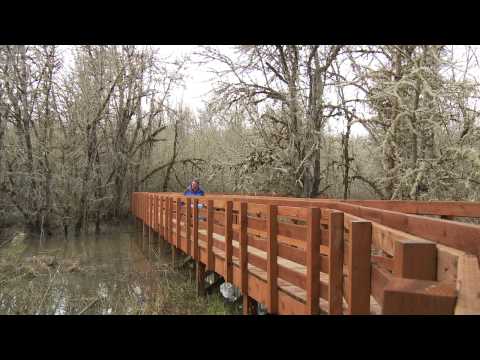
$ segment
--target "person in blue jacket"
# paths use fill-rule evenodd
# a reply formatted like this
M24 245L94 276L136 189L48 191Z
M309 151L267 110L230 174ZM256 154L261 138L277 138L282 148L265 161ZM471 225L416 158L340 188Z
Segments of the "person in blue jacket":
M184 195L189 196L204 196L204 192L202 188L201 190L200 184L198 179L193 179L191 183L188 187L186 191L185 190Z
M198 179L193 179L191 183L188 187L187 189L184 193L184 195L189 196L204 196L204 192L201 188ZM199 216L198 219L205 222L206 218L205 217ZM203 204L198 204L198 208L201 209L203 208ZM193 204L190 205L193 207Z

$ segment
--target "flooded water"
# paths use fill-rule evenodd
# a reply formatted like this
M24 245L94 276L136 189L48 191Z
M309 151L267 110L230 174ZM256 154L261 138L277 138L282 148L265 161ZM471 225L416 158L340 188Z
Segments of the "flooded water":
M168 246L160 255L160 244L158 240L142 239L136 231L133 225L105 229L101 235L86 235L76 238L53 237L40 241L38 237L29 237L20 233L11 241L0 249L0 314L229 314L238 313L239 310L224 302L223 298L217 293L207 297L197 297L192 271L188 269L177 271L172 270Z

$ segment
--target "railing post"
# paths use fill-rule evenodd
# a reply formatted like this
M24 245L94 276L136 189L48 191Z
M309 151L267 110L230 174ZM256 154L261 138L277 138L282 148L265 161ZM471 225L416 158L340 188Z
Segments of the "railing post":
M207 270L211 271L215 271L214 265L213 242L213 234L214 214L214 210L213 206L214 206L213 200L208 200L207 203Z
M329 314L340 315L343 313L343 281L344 237L344 212L332 211L329 217L329 254L328 258L329 262L329 283L328 290Z
M225 236L225 278L226 282L233 283L233 265L232 256L233 254L232 235L233 230L232 225L232 220L233 201L226 201L225 206L225 220L224 224Z
M307 269L306 280L306 309L308 314L319 314L320 312L319 304L320 294L320 243L321 245L320 236L320 210L317 208L308 208L307 229L306 260Z
M150 193L148 193L148 199L147 197L148 207L148 246L150 246L152 229L152 197Z
M243 298L243 314L247 315L251 312L252 304L252 300L248 294L248 244L247 221L247 210L248 204L245 202L240 202L239 220L240 224L239 242L240 252L239 260L240 264L240 278L241 276L240 284L241 284L240 288Z
M154 195L155 207L154 213L155 225L155 231L157 232L157 236L158 238L160 234L159 225L159 195L157 194Z
M198 239L198 199L194 199L193 204L193 257L196 262L197 260L197 267L200 261L200 255Z
M174 243L173 238L173 212L174 208L173 203L173 197L169 197L169 213L170 211L169 218L169 234L171 246L172 265L173 267L175 266L176 254L176 240Z
M166 239L168 243L171 243L170 224L171 211L170 206L170 197L166 197L165 200L165 229L164 234Z
M176 245L177 249L181 250L181 198L177 196L176 201Z
M145 237L146 227L146 205L145 193L142 193L142 199L141 197L142 207L142 249L143 247L143 242Z
M186 200L186 209L185 213L186 218L184 223L186 228L186 238L187 244L186 251L187 255L192 255L191 246L191 240L192 242L191 235L191 229L192 221L191 217L192 213L191 204L191 198L187 197Z
M162 196L160 196L159 203L159 237L161 237L163 241L166 241L165 237L164 218L164 197Z
M267 308L269 313L274 314L278 313L278 268L277 257L278 253L277 234L277 206L269 204L267 207L267 279L268 288L267 301Z
M348 311L349 314L370 314L371 271L371 252L372 230L371 222L365 221L351 221L349 237L348 268L348 274L349 278L348 287L348 300L349 298Z
M172 197L168 197L168 235L169 241L172 246L172 251L173 249L173 244L174 246L173 237L173 199Z

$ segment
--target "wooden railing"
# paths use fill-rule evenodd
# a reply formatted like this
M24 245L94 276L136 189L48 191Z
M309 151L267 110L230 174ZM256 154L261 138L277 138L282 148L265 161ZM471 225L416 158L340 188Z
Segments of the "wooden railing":
M424 215L430 215L441 216L442 218L449 219L456 217L463 217L480 218L480 202L456 201L415 201L393 200L345 200L347 203L370 207L411 214Z
M457 268L448 269L439 276L439 255L442 254L443 265L454 257L457 250L444 247L433 241L398 230L342 210L342 206L352 205L334 201L227 195L187 197L177 193L133 193L131 211L146 229L171 245L174 252L178 250L193 257L199 269L215 272L240 289L244 298L244 310L248 309L248 303L254 300L266 305L270 314L387 314L392 313L427 314L454 313L458 294L456 290ZM470 309L473 302L467 300Z

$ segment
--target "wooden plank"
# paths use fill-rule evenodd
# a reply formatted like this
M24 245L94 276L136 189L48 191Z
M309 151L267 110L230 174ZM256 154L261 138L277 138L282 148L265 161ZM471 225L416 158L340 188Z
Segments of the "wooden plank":
M463 315L468 314L480 314L480 269L478 257L470 254L465 254L459 258L457 287L458 291L458 300L455 309L455 314L459 314Z
M186 252L187 255L192 255L191 245L192 241L191 235L192 217L191 219L192 212L191 203L191 198L187 196L186 201L186 225L185 223L186 229L186 239L187 243Z
M246 202L241 202L239 207L240 217L240 232L239 241L240 253L239 260L240 264L241 284L240 289L244 297L244 299L248 299L248 259L247 226L247 206L248 206ZM244 312L249 307L244 303Z
M226 282L232 283L233 279L233 273L232 254L233 250L232 243L232 235L233 231L232 226L232 220L233 220L232 216L233 202L231 201L225 201L225 224L224 222L225 233L224 240L225 238L225 274L226 274L225 278Z
M371 256L372 264L376 264L376 265L389 271L392 271L393 267L393 258L391 258L384 256L373 255Z
M436 281L437 263L437 251L436 244L432 242L424 240L399 240L395 242L395 254L393 264L393 275L398 277L415 279Z
M277 252L277 243L276 239L277 231L277 208L274 204L267 207L267 237L268 241L267 256L267 282L268 286L267 307L269 313L274 314L278 313L278 286L277 281L278 275Z
M391 273L373 264L371 268L372 273L371 282L371 293L376 302L381 306L383 305L383 300L384 290L393 277ZM347 297L347 303L349 300Z
M370 297L371 275L370 261L371 247L371 223L366 221L362 222L358 221L352 221L350 225L349 243L349 253L348 272L349 276L348 293L349 304L348 305L348 314L370 314Z
M197 261L199 260L198 229L199 231L198 222L198 199L194 199L193 202L193 258Z
M266 206L262 204L257 204L253 202L251 202L252 200L248 202L247 214L248 212L249 216L256 216L265 218L266 216ZM238 212L239 210L240 212L240 206L241 200L237 200L239 201L234 201L234 206L233 210ZM232 200L234 200L233 197Z
M299 207L279 206L278 207L278 216L287 217L302 220L306 220L308 215L308 208Z
M330 214L329 229L329 253L328 257L329 263L329 292L328 296L329 310L329 314L338 315L342 315L343 301L343 263L344 253L343 249L344 241L344 217L343 212L334 211Z
M307 215L307 244L306 261L307 265L306 286L306 312L309 314L319 314L320 312L319 304L320 294L320 285L319 281L320 273L320 255L319 251L320 243L320 210L317 208L308 208Z
M302 225L290 224L282 222L278 222L277 229L279 237L280 236L296 240L304 243L306 240L306 226ZM257 230L262 232L266 232L266 228L267 224L266 220L256 218L248 217L247 225L249 229Z
M387 284L384 290L383 299L382 314L409 315L442 315L453 314L457 296L455 288L451 285L437 282L413 279L407 279L395 277Z
M480 217L480 202L456 201L415 201L393 200L347 200L348 203L358 205L411 214L424 215L433 215L449 217Z
M207 203L207 211L208 209L207 218L207 253L208 257L207 264L207 270L212 271L214 271L214 267L213 244L213 236L214 214L214 205L212 200L208 200Z
M465 254L464 252L448 247L441 245L437 244L437 281L451 283L455 284L457 282L458 266L459 258Z
M433 241L468 253L480 255L480 243L477 238L480 238L480 226L439 219L428 218L417 215L413 215L372 208L366 208L359 206L345 203L333 202L327 202L328 206L350 213L357 216L362 212L362 217L368 220L376 221L383 225L395 228L395 229L409 233L418 237ZM368 212L364 211L365 208Z

